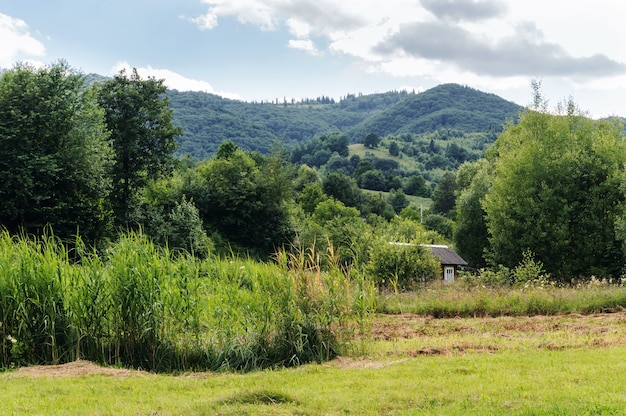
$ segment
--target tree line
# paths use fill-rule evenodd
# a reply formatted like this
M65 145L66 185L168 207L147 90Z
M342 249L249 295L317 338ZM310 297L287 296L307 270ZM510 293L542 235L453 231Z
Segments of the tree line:
M0 199L0 224L13 234L41 235L48 226L65 242L77 236L99 248L128 230L140 230L157 244L202 255L237 252L268 259L282 246L335 250L341 261L366 263L378 253L393 259L386 244L390 241L424 244L453 244L473 267L512 268L529 259L541 265L542 273L560 281L583 276L620 276L624 265L625 215L623 125L617 120L591 121L569 101L554 113L548 110L537 88L534 106L522 112L518 123L509 122L483 158L465 159L456 172L443 174L433 190L418 171L404 176L396 161L369 156L363 158L348 154L349 138L339 133L325 134L290 151L277 144L268 155L239 148L233 141L223 141L213 157L200 160L173 156L181 129L175 126L162 80L140 78L135 70L95 84L86 84L84 76L62 62L41 69L20 64L0 76ZM407 194L432 196L433 208L426 212L408 204ZM391 139L365 134L363 143L372 149Z
M181 129L172 125L172 113L163 94L166 89L162 82L154 79L142 80L135 70L130 74L122 72L112 79L89 88L85 86L84 77L63 61L42 69L20 63L0 76L0 139L1 143L0 182L0 224L12 233L40 234L46 226L52 226L57 234L66 238L79 232L87 241L97 241L110 236L113 228L129 226L139 191L146 183L170 172L174 162L171 153Z
M541 93L539 84L535 82L533 106L522 113L518 124L509 124L483 159L461 166L456 175L455 236L456 247L468 261L477 267L498 266L511 269L520 263L532 261L539 266L544 277L563 282L580 277L620 277L624 271L625 253L625 167L626 156L622 121L618 119L590 120L572 100L559 104L555 111L551 111Z

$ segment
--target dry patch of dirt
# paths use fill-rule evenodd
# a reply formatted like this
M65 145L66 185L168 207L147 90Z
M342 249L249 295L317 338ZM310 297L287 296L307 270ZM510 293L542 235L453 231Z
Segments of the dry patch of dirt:
M356 368L361 369L376 369L390 366L394 365L399 364L406 361L406 359L395 360L391 361L379 361L361 357L357 358L347 357L336 357L336 358L324 364L325 366L346 369Z
M119 377L125 377L142 375L146 375L147 373L140 371L100 366L92 362L84 360L78 360L67 364L36 366L22 367L11 372L12 377L71 377L97 375L103 375Z
M372 330L372 337L376 340L387 340L409 339L420 337L428 337L486 335L507 338L524 336L535 337L548 333L561 332L579 336L592 336L601 337L605 335L611 335L624 336L626 342L626 312L622 311L616 313L581 315L577 314L548 316L477 318L454 318L438 319L411 314L391 315L381 315L374 319Z

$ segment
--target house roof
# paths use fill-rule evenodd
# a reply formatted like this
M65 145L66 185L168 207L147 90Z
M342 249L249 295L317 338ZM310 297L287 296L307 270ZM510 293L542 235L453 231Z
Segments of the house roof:
M465 265L469 264L449 247L445 245L421 245L428 248L429 248L434 256L437 257L442 265Z

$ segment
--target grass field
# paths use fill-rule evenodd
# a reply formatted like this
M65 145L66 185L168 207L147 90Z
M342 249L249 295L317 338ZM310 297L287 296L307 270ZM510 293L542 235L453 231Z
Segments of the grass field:
M609 314L537 316L531 317L463 318L437 319L410 314L376 315L370 338L355 342L354 353L323 364L310 364L296 368L258 371L246 374L224 373L191 373L176 375L158 375L142 372L98 367L88 362L80 361L60 366L31 367L0 374L2 415L38 414L55 415L77 414L102 415L116 414L143 415L268 414L277 415L469 415L618 415L626 413L626 311Z

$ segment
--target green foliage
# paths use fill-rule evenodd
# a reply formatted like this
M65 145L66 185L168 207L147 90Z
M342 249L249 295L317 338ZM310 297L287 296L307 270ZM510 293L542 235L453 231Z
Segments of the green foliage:
M624 210L623 171L626 155L621 135L621 126L611 121L594 121L580 115L570 101L565 114L552 115L545 111L529 110L523 113L518 125L510 125L498 139L491 155L493 166L491 185L483 203L490 237L490 251L494 262L513 267L521 261L525 250L531 250L544 265L546 272L556 279L567 280L581 276L617 276L621 274L624 261L623 243L615 233L616 220Z
M455 175L451 173L446 173L439 182L432 195L433 203L432 209L434 213L449 215L454 208L456 203L456 197L455 193L456 189Z
M131 217L136 206L139 191L150 180L158 179L162 175L170 172L173 165L172 153L176 146L175 137L182 135L182 130L172 124L172 112L167 99L164 95L166 91L163 81L152 78L143 81L135 68L129 78L123 70L112 79L99 84L99 104L104 109L107 128L110 130L115 152L115 165L113 171L113 182L112 205L118 225L129 227Z
M201 258L205 258L213 249L213 243L207 235L202 223L198 210L192 201L187 201L184 197L181 203L177 202L169 216L169 229L165 236L167 240L167 245L173 249L183 249L192 254Z
M267 157L256 155L255 157L240 150L236 150L227 158L216 158L200 163L197 168L187 173L182 188L182 193L192 198L205 225L207 231L216 231L232 243L249 250L258 255L266 256L291 237L291 227L286 203L292 196L292 181L290 172L278 155Z
M305 164L310 166L319 167L327 163L332 155L335 153L339 156L346 158L349 153L348 148L349 140L348 136L337 133L333 133L315 138L295 148L292 153L292 162L300 164Z
M380 138L377 134L373 133L368 133L363 139L363 144L365 147L372 148L376 148L380 142Z
M348 95L337 103L327 100L310 100L300 103L250 103L222 98L215 95L197 92L168 91L167 95L172 105L175 123L182 127L184 134L179 140L177 155L188 154L199 160L213 156L222 141L232 140L241 149L269 154L273 142L283 142L288 149L300 148L303 142L317 136L340 132L348 137L351 142L360 142L368 138L367 146L373 145L375 138L409 133L419 135L440 130L452 129L469 133L478 132L482 135L476 145L480 146L492 142L506 120L516 118L520 107L493 95L452 84L438 86L421 94L409 93L405 91L366 95ZM311 166L320 166L331 154L312 157L314 151L306 162Z
M489 163L483 159L479 161L462 165L457 174L457 185L460 189L456 204L456 226L454 234L455 247L459 255L475 268L482 268L486 266L484 255L489 246L488 233L486 222L486 214L482 206L481 202L490 189Z
M328 197L324 193L319 183L308 183L304 188L299 195L298 198L300 205L306 214L313 214L316 208L319 203L325 201Z
M522 255L522 260L518 266L513 271L514 283L521 286L538 282L540 283L549 281L550 276L545 273L542 261L536 260L534 255L530 250L526 250Z
M507 119L515 119L521 108L512 102L508 102L492 94L486 94L473 89L454 84L441 85L419 94L410 94L393 106L368 118L358 125L355 130L375 133L382 137L392 134L413 133L418 134L435 131L444 128L455 129L470 132L484 132L494 129L499 130Z
M447 239L452 240L454 233L455 226L455 222L444 216L440 214L434 214L430 213L425 215L423 219L423 224L425 228L431 230L435 231Z
M393 156L399 156L400 150L396 141L392 141L389 146L388 150L390 155Z
M414 289L424 284L432 281L441 275L440 265L428 250L421 246L413 244L388 243L384 242L376 245L372 248L370 262L368 266L368 270L379 287L393 289L393 291Z
M365 172L360 175L357 180L357 183L360 188L365 189L376 191L389 191L388 183L386 179L381 171L377 169L373 169Z
M361 191L354 180L345 174L331 173L323 181L323 189L325 194L336 199L336 200L340 201L347 206L354 207L361 207L363 197Z
M364 215L374 214L383 218L388 221L395 217L396 213L393 207L383 195L382 193L366 193L365 196L365 200L362 211Z
M404 193L401 189L392 189L389 194L388 199L389 204L393 207L394 211L398 214L405 208L409 205L409 201Z
M421 175L414 174L408 177L403 187L404 194L410 195L426 197L430 197L430 191L428 188L424 179Z
M321 185L321 180L316 169L312 168L307 165L301 165L298 169L296 178L294 182L294 187L296 191L302 191L307 185L311 184L316 183Z
M314 361L321 362L334 357L347 343L353 327L364 327L373 306L373 288L358 272L340 267L336 257L329 251L329 271L322 272L314 254L304 263L298 263L298 255L278 254L276 264L230 258L222 259L213 257L205 261L159 249L144 236L137 234L124 235L100 257L89 251L78 240L75 245L80 262L71 262L66 249L51 236L40 240L13 238L5 231L0 237L0 367L71 362L80 358L104 364L159 371L212 370L249 370L278 366L292 366Z
M110 220L106 206L111 186L109 171L113 155L103 120L103 113L98 107L93 93L84 89L83 78L63 61L45 68L36 69L27 65L18 65L13 69L3 72L0 78L0 179L0 223L11 232L42 233L46 225L53 224L60 238L70 238L79 231L91 241L99 240L107 233Z

